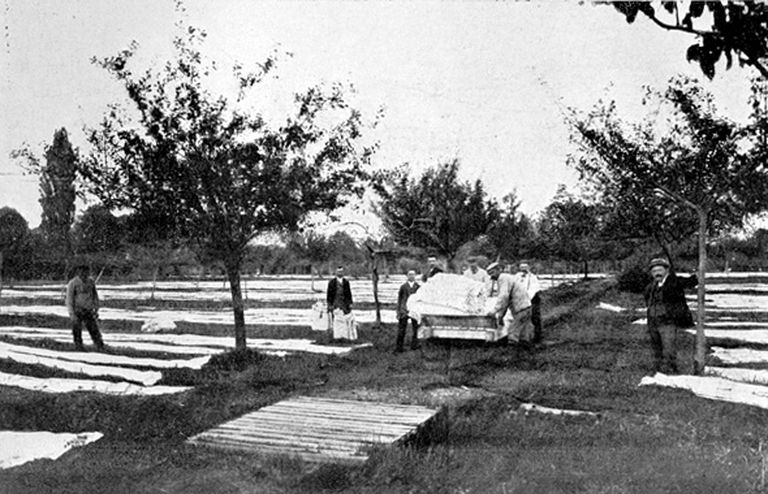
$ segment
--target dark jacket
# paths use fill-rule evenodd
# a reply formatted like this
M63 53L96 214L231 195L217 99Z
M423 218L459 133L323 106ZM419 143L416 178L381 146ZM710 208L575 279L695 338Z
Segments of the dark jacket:
M346 278L342 278L342 290L340 299L341 303L337 306L347 315L351 311L351 306L353 302L350 284ZM328 310L331 311L335 308L334 303L336 299L337 291L339 284L337 278L334 278L329 281L327 289L327 300Z
M681 328L688 328L694 325L693 319L685 297L685 289L694 288L699 282L695 275L688 277L678 277L674 272L670 272L662 287L657 289L656 281L651 282L645 289L645 300L647 307L648 326L654 327L664 324L673 324Z
M408 298L413 294L417 292L420 287L419 283L415 283L412 289L407 281L400 288L398 293L397 312L397 318L402 319L408 317L407 302Z

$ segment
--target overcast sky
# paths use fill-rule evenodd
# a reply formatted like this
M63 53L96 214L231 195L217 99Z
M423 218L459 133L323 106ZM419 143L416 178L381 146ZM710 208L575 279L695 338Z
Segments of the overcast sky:
M685 48L694 41L687 35L662 31L640 16L632 26L610 7L559 1L505 2L320 1L316 2L187 1L188 22L208 31L204 53L225 68L238 60L246 65L261 60L275 48L293 53L280 62L280 82L285 89L297 90L323 81L351 82L357 88L356 103L368 116L383 106L385 115L373 135L380 143L375 166L391 166L408 161L418 170L454 156L460 158L465 179L482 179L490 193L498 198L516 189L525 213L534 214L549 203L559 183L575 186L575 176L564 164L570 147L559 104L587 110L601 97L616 98L624 115L638 117L643 84L661 87L674 74L683 73L702 78L696 66L685 63ZM3 22L0 105L0 206L14 206L34 227L41 221L36 177L24 177L7 155L26 142L41 151L58 127L66 127L74 144L85 150L83 125L96 125L107 104L124 98L118 85L88 59L114 54L136 39L144 61L160 63L168 53L177 15L171 1L62 1L4 0L0 14ZM715 81L707 84L723 113L739 121L747 116L749 69L720 67Z

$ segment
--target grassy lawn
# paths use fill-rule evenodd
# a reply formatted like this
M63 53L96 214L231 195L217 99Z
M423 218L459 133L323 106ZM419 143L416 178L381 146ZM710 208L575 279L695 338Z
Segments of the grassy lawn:
M49 395L10 388L0 389L0 430L102 431L106 436L92 445L71 451L55 462L43 460L0 472L0 493L266 493L273 492L420 493L486 493L763 492L768 464L768 410L704 400L683 391L637 386L641 378L652 370L644 326L630 325L633 316L594 309L598 300L633 308L641 306L639 297L618 293L604 280L551 290L545 298L545 345L534 349L455 342L428 342L419 350L393 356L395 326L361 327L361 337L375 346L343 357L306 355L277 358L252 354L221 356L201 371L167 371L161 384L195 385L195 390L179 395L142 398L114 397L92 394ZM360 398L444 407L439 423L405 448L376 450L363 467L313 466L292 458L215 451L183 444L186 437L283 398L297 394ZM559 417L519 413L522 402L597 412L599 417ZM693 339L685 336L682 344L683 370L692 368ZM250 336L278 336L282 330L251 327ZM19 319L5 317L0 324L19 324ZM65 375L57 371L35 370L46 375ZM5 364L0 371L12 371L12 364Z

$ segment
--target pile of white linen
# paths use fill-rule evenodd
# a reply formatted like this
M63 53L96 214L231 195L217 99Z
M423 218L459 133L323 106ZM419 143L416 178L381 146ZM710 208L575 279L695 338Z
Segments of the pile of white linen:
M495 300L487 298L487 290L484 284L460 275L443 273L438 273L431 278L414 294L408 298L407 306L410 317L419 320L424 315L486 315L488 308L488 304Z

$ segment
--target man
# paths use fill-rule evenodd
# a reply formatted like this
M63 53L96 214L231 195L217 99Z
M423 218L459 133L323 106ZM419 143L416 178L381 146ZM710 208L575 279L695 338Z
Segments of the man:
M479 267L478 263L478 259L475 257L470 257L467 261L469 265L468 269L463 272L464 276L473 280L486 284L488 283L490 279L487 271Z
M94 281L90 277L90 268L86 265L81 265L76 268L76 275L68 282L66 290L66 303L71 323L75 345L78 350L83 351L82 326L85 325L96 348L100 350L105 347L97 323L99 304L98 296Z
M527 292L530 299L531 307L531 321L533 325L533 343L540 343L542 338L541 308L540 285L538 278L530 271L530 265L526 262L520 262L518 270L518 280Z
M693 327L693 319L685 298L684 289L695 287L698 283L696 275L684 278L678 276L670 270L670 263L664 258L654 258L650 264L651 275L653 280L647 287L645 291L645 299L647 307L647 325L655 360L655 372L678 373L677 358L677 337L678 329Z
M404 340L409 319L412 326L411 349L414 350L418 348L418 331L419 323L408 315L407 302L409 297L418 291L420 286L416 281L416 270L409 270L407 273L407 281L399 288L397 307L398 329L395 352L398 353L403 352Z
M421 280L425 282L436 274L440 273L444 271L438 261L436 257L428 257L428 264L427 271L423 275Z
M353 301L351 291L350 283L344 276L344 266L338 266L336 272L336 276L329 281L327 288L327 308L333 328L334 339L350 332L342 327L344 322L342 317L350 314ZM348 338L352 340L357 338Z
M491 281L488 293L491 298L495 298L495 302L488 313L496 318L499 325L505 324L505 316L508 310L513 318L508 337L510 342L520 342L527 343L533 340L533 327L531 321L531 302L527 292L516 277L508 273L502 273L502 267L499 262L493 262L486 268Z

